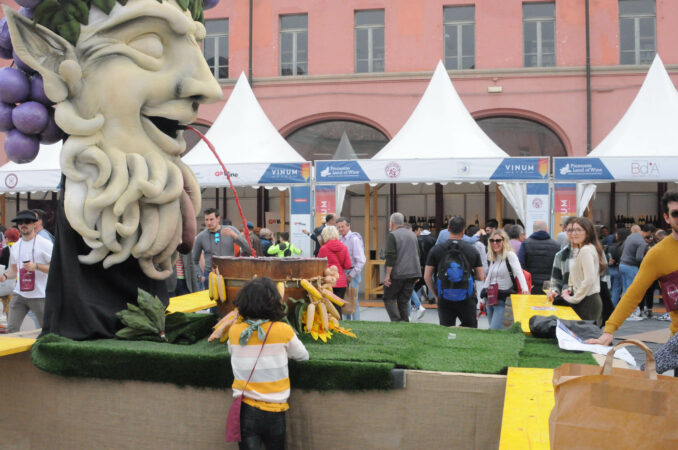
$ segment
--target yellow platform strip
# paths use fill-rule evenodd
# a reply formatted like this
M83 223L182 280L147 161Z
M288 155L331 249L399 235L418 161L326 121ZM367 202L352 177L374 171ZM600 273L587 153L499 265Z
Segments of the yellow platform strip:
M549 316L554 315L560 319L569 320L582 320L570 306L553 306L547 299L546 295L522 295L512 294L511 298L513 313L515 322L520 322L522 331L526 334L530 334L529 323L529 318L536 315L543 316Z
M553 375L553 369L519 368L512 367L508 369L499 450L526 449L543 449L548 450L550 446L548 421L550 413L555 403L552 383Z
M186 312L184 313L194 312L210 308L216 306L216 302L209 299L208 291L204 290L181 296L171 298L167 311L168 313L179 312Z
M0 356L4 356L22 352L29 351L36 339L32 338L10 337L0 337Z

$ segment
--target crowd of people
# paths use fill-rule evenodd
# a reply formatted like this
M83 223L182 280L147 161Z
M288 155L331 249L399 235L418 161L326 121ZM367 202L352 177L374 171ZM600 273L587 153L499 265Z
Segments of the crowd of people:
M606 226L595 225L586 217L564 217L560 233L551 235L545 220L532 223L533 232L527 237L522 224L509 224L499 229L497 220L489 219L484 228L467 223L463 217L454 216L449 219L448 226L436 235L426 226L410 225L402 213L396 212L389 217L389 231L385 241L384 305L390 321L418 321L424 316L426 303L436 303L440 325L477 327L479 314L487 313L490 329L501 329L511 324L510 295L516 293L536 295L546 293L550 301L572 307L582 319L592 321L601 327L606 323L637 276L642 263L651 249L670 234L649 224L616 229L612 234ZM253 252L243 233L227 221L222 222L218 211L209 208L205 213L205 229L197 236L191 259L183 255L177 262L171 295L179 295L201 289L206 275L211 269L211 256L251 255L283 257L296 256L302 252L290 241L288 232L279 233L277 243L271 230L248 225ZM343 314L346 319L360 320L358 289L366 260L362 236L351 229L350 219L328 214L324 223L311 232L303 230L314 243L313 254L339 269L340 277L333 292L348 302ZM658 281L654 278L643 293L642 300L627 319L638 320L651 317ZM658 319L671 320L666 313Z

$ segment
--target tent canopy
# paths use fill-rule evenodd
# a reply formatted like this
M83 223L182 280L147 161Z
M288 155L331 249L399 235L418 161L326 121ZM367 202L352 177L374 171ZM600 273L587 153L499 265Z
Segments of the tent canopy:
M429 159L452 158L505 158L510 156L500 148L483 132L464 105L454 87L441 60L437 66L428 86L417 106L403 127L385 147L371 159Z
M242 72L227 102L206 135L207 139L211 141L228 171L234 185L283 185L307 182L310 176L310 170L302 157L285 140L270 121L256 99L244 74ZM222 187L228 184L222 169L215 157L205 142L201 141L182 159L194 171L201 187Z
M11 161L0 167L0 193L35 192L44 192L57 191L61 180L60 157L60 153L62 146L62 142L58 142L50 145L41 145L39 152L35 159L29 163L22 164L18 164Z
M643 157L676 156L678 143L678 94L658 54L657 54L636 97L624 115L613 129L603 140L588 156L593 157Z

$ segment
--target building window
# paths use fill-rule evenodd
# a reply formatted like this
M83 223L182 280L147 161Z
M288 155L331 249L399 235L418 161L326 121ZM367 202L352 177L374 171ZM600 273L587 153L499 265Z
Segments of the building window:
M523 27L524 49L524 67L544 67L555 66L555 3L523 3Z
M380 131L369 125L357 122L345 120L330 120L311 124L299 129L288 135L286 139L289 144L307 161L332 159L337 150L343 134L345 133L358 158L363 159L370 159L388 143L388 138Z
M444 32L445 54L445 69L452 70L471 69L475 68L475 6L460 6L456 7L444 7Z
M308 18L307 14L299 14L297 15L286 15L280 17L280 72L282 76L305 75L308 73Z
M535 157L552 156L556 157L567 156L566 148L557 134L545 125L528 119L506 116L497 116L478 119L477 123L484 132L503 150L511 156L526 156Z
M620 64L651 64L656 52L656 6L654 0L619 0L620 52Z
M211 71L216 79L224 79L228 78L229 36L229 23L228 19L219 19L217 20L209 20L205 21L206 35L203 45L203 53Z
M371 10L367 11L355 11L355 69L357 73L384 72L385 39L384 34L384 10Z

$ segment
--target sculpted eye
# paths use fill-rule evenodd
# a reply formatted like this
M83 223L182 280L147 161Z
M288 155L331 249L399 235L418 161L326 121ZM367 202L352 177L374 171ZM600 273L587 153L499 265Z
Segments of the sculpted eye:
M148 33L135 38L128 43L129 46L154 58L160 58L163 54L163 45L159 35L152 33Z

